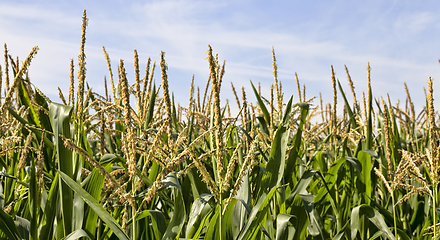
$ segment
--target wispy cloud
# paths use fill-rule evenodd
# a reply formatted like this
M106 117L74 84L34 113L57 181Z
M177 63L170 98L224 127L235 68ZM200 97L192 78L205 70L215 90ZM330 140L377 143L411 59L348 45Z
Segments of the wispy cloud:
M436 16L431 12L414 12L416 13L401 15L399 16L395 23L395 27L397 30L404 31L408 31L409 34L418 34L431 27L437 25L436 21Z
M345 81L344 63L348 66L359 91L366 90L366 66L369 61L373 68L372 77L375 94L383 95L387 93L402 96L404 92L397 87L405 82L419 95L428 75L438 76L437 60L440 54L436 45L440 37L440 16L435 10L436 3L430 3L431 6L414 6L410 1L405 3L373 1L366 3L341 2L331 3L324 1L320 4L290 3L254 3L250 1L205 1L167 0L143 2L108 1L106 6L83 2L78 6L60 5L55 1L48 5L5 3L0 3L0 41L8 43L11 53L25 57L33 45L39 45L41 49L31 68L31 76L38 86L56 98L57 92L55 85L67 89L69 60L78 55L82 8L88 8L89 23L86 48L89 84L98 90L102 88L103 77L108 74L101 48L103 44L109 53L115 70L119 59L125 59L127 67L132 64L133 52L135 48L140 52L141 62L145 63L148 55L157 61L160 51L165 51L170 73L171 89L177 92L176 97L178 101L187 102L187 93L181 94L181 88L189 88L190 75L195 74L197 85L204 86L208 73L206 57L207 44L211 44L221 60L226 59L226 70L225 81L232 81L238 86L245 85L249 89L249 79L263 84L265 92L273 81L271 61L271 47L275 46L278 62L279 75L287 95L295 94L294 73L298 72L301 82L306 82L308 97L323 92L324 98L331 87L330 76L330 65L334 65L338 78ZM232 98L228 84L224 84L224 97Z

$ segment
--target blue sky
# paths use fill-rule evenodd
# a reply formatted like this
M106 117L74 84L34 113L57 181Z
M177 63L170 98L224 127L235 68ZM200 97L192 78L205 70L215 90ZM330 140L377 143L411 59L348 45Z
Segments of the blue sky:
M370 61L373 92L374 97L390 95L393 102L406 99L403 82L407 83L416 106L420 109L424 102L423 88L427 86L428 76L434 77L435 94L440 88L440 66L438 61L440 57L440 3L436 1L231 1L191 1L187 0L131 1L114 0L106 1L20 1L2 0L0 4L0 44L7 43L10 54L23 60L34 46L38 45L40 49L29 70L31 81L54 100L58 102L58 86L67 94L69 79L69 68L70 58L77 60L80 44L82 11L86 8L89 21L86 46L87 64L87 81L96 92L103 93L103 78L109 75L101 46L106 47L112 61L114 75L120 58L124 59L130 83L134 82L133 59L133 50L137 49L143 69L149 56L158 63L161 50L165 52L168 65L170 86L175 95L176 101L186 106L192 74L195 74L195 83L203 89L209 74L206 53L209 43L218 54L221 61L226 60L226 71L222 88L223 104L225 98L229 98L233 106L235 102L230 86L230 81L238 88L244 86L248 91L248 96L252 96L249 79L262 85L263 95L269 96L270 85L273 81L270 49L275 48L279 74L286 99L292 95L297 99L295 71L306 86L307 97L318 96L321 91L325 102L332 102L331 75L330 68L332 64L346 92L350 92L344 68L345 63L349 69L359 97L366 90L367 80L366 64ZM160 84L160 73L156 72L156 83Z

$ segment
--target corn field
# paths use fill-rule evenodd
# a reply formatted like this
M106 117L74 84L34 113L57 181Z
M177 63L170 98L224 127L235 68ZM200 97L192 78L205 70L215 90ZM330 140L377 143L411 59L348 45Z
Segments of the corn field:
M237 91L231 82L236 103L220 101L220 91L225 70L209 45L207 55L209 79L202 90L190 82L188 107L176 104L170 91L164 51L160 55L158 66L149 57L144 74L140 71L138 53L134 50L134 79L128 80L123 59L119 62L117 75L113 74L109 54L102 48L109 70L104 93L95 92L87 86L85 52L87 18L84 10L80 52L77 65L71 59L69 91L66 95L59 89L59 99L51 100L29 80L27 70L39 49L35 46L23 62L13 58L4 44L4 63L0 70L0 239L11 239L275 239L439 239L439 218L440 214L439 175L440 150L438 120L433 101L433 80L429 77L425 94L427 104L420 113L416 113L407 85L405 104L392 103L389 97L374 98L370 82L370 66L367 70L368 88L359 102L347 67L346 72L352 96L346 95L331 66L328 77L333 86L333 103L326 104L314 98L307 99L297 77L298 101L285 97L277 73L276 57L273 50L273 70L274 82L267 97L261 95L260 85L250 84L253 92ZM231 115L230 104L238 104L238 115ZM255 95L256 103L247 102L247 94ZM162 79L158 86L152 79L155 74Z

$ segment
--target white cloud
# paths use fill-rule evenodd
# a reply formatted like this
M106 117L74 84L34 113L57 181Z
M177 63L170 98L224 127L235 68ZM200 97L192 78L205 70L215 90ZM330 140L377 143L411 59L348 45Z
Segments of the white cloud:
M301 13L301 9L294 9L296 14L303 14L281 22L270 21L270 15L282 14L283 4L273 9L259 9L257 5L246 3L250 9L239 11L232 1L221 2L172 0L130 4L110 2L118 6L102 11L95 5L90 5L86 47L88 75L88 81L98 92L102 87L103 76L108 74L101 47L105 46L112 60L113 69L117 69L118 59L125 59L130 81L132 77L133 48L137 48L143 67L149 55L153 61L159 61L160 51L165 51L170 73L171 88L176 92L176 100L185 105L191 75L195 74L197 84L203 89L208 75L208 65L206 59L207 44L211 44L221 61L226 59L226 72L223 95L233 99L228 82L233 81L237 88L243 85L250 91L249 79L261 83L267 92L273 81L271 59L271 46L275 47L278 64L279 76L287 95L296 95L294 72L298 72L301 83L306 83L308 96L316 95L320 92L331 92L330 65L334 65L337 76L343 84L346 80L344 64L349 68L357 89L361 91L366 89L366 65L369 61L372 66L372 80L378 94L397 93L403 99L403 91L398 88L405 81L414 88L414 94L421 94L420 79L425 79L430 74L437 74L438 68L435 57L440 57L440 51L434 52L437 38L419 42L419 35L438 28L438 16L432 11L420 9L410 14L393 6L370 7L368 11L355 4L339 13L340 5L330 7L322 18L316 18L320 13ZM72 56L76 60L79 50L81 19L80 11L55 6L19 5L11 4L0 4L0 42L7 42L11 53L24 59L33 45L40 45L41 50L31 67L31 77L46 92L57 97L56 85L66 89L68 85L69 61ZM252 12L270 11L263 21L256 22ZM160 73L156 70L156 80L160 83ZM183 95L179 94L184 87Z
M436 21L438 18L431 12L415 12L413 13L409 13L401 14L398 18L395 23L395 28L399 31L408 31L410 35L411 34L418 34L434 25L438 25Z

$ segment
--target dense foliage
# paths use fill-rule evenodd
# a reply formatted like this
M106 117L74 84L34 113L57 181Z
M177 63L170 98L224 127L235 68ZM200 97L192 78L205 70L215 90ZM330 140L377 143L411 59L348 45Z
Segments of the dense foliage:
M220 92L225 66L221 64L208 47L209 77L204 92L190 83L188 107L177 105L168 89L167 65L162 51L159 65L162 82L158 87L154 82L155 64L149 58L143 79L140 74L137 51L134 52L135 84L129 85L123 60L118 65L118 83L114 82L109 56L103 48L109 69L110 90L101 95L89 88L86 82L85 35L87 20L84 11L82 39L76 78L72 59L70 90L66 99L60 89L60 104L49 99L28 80L27 69L38 48L34 48L23 63L10 56L5 43L5 64L0 72L0 88L3 79L5 88L0 90L0 239L282 239L423 239L438 238L439 195L438 191L440 150L433 100L433 81L429 78L426 96L426 106L417 116L408 91L404 108L387 100L373 98L368 68L368 92L363 94L363 101L358 101L347 69L347 74L353 97L351 104L331 69L334 99L332 104L312 106L297 80L299 102L285 101L277 75L276 59L273 51L274 82L269 98L262 97L259 86L250 85L257 100L254 104L247 102L244 87L240 99L231 83L239 111L238 116L231 116L229 102L220 103ZM343 100L343 112L337 115L338 91Z

